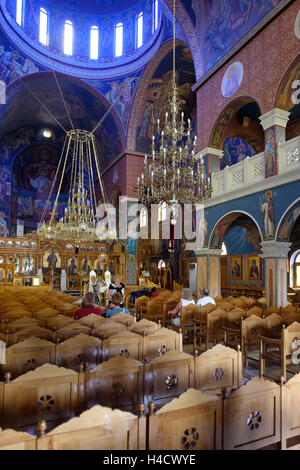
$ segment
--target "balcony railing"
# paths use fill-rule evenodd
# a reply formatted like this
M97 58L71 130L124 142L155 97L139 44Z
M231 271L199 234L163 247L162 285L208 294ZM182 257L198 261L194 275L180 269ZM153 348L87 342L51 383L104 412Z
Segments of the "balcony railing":
M264 165L264 152L263 152L252 157L247 157L242 161L229 167L228 165L225 169L216 173L212 173L211 177L212 187L212 198L235 190L248 185L252 185L264 179L265 170ZM297 166L300 170L300 136L299 136L282 144L278 144L277 173L279 175L294 170Z

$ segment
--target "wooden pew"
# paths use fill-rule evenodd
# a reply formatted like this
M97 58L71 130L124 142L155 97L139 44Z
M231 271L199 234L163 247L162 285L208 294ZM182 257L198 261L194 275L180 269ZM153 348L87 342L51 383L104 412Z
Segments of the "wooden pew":
M79 365L82 364L86 367L94 367L101 362L102 354L102 341L98 338L87 335L83 333L81 333L76 336L68 339L59 344L56 345L56 364L77 371L79 370Z
M148 424L149 446L149 450L179 450L183 451L190 450L220 450L222 447L222 400L218 397L201 392L194 389L190 389L164 406L155 413L155 405L152 401L149 405L150 413Z
M0 450L36 450L37 441L36 437L28 433L24 432L20 432L10 429L3 430L2 431L0 427Z

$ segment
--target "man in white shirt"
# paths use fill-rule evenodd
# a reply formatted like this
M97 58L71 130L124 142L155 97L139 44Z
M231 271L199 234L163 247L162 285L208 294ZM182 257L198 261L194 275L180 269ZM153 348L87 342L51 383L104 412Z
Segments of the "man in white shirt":
M201 292L202 296L198 301L196 305L201 307L206 305L210 303L214 305L216 305L216 304L213 298L209 296L209 290L205 288L203 288Z

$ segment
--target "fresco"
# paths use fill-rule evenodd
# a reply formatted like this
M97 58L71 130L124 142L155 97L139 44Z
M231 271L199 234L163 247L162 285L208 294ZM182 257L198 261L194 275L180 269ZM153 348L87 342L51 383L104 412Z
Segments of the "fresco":
M281 221L280 224L277 234L276 240L279 241L285 242L290 241L290 239L291 233L298 218L300 214L300 200L298 200L287 212Z
M278 4L280 0L182 0L182 1L194 24L201 48L203 52L202 55L206 72L212 67L241 39Z
M31 73L37 72L41 69L36 66L33 62L20 53L17 49L14 49L12 45L4 40L3 36L1 34L0 53L0 80L4 81L7 85L11 83L19 78Z
M243 226L239 225L234 226L233 228L229 229L224 238L224 242L226 246L228 254L246 254L257 253L261 251L260 242L260 238L259 234L255 225L247 224L243 224Z
M269 190L265 193L265 199L260 198L259 200L261 209L261 216L263 220L264 224L264 231L263 233L264 239L270 239L274 238L275 228L275 214L274 203L272 197L272 192L273 191Z
M237 137L231 137L226 139L223 146L223 150L224 154L221 160L221 170L225 168L227 165L230 166L234 164L238 163L244 160L248 156L252 156L256 154L256 152L251 145L242 139Z
M227 69L224 75L221 86L221 90L224 97L228 98L232 96L237 91L241 84L243 77L243 65L239 62L235 62Z
M152 139L152 135L156 135L156 122L159 117L162 126L164 123L166 108L165 103L172 93L172 51L170 51L161 62L157 68L150 81L147 92L145 108L142 117L138 123L136 145L136 150L147 153L150 152ZM193 135L196 130L196 107L195 96L191 89L192 86L195 82L195 73L191 54L189 49L183 45L176 46L176 81L178 88L178 94L179 98L182 102L181 111L185 112L185 119L190 118L192 126L194 130Z

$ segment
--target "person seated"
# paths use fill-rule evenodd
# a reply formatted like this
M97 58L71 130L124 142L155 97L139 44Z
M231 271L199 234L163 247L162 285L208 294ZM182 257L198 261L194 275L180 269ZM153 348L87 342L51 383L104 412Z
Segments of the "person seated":
M210 303L214 305L216 305L216 304L215 300L211 297L209 295L209 291L207 288L203 288L201 291L202 297L198 300L197 305L201 307L206 305Z
M116 293L120 293L122 297L120 307L123 307L123 303L125 300L125 286L122 282L121 284L121 279L119 275L115 274L112 277L112 282L109 286L108 293L108 299L111 300L112 300L112 296Z
M191 289L187 288L183 288L182 291L181 295L181 299L174 309L168 312L168 314L172 316L176 316L177 317L172 319L172 324L176 326L180 326L180 309L187 306L191 304L195 305L195 302L193 298Z
M102 317L104 313L101 308L95 306L95 296L93 293L89 292L87 293L86 293L83 299L81 306L81 308L77 310L74 316L74 319L79 319L93 313Z
M105 314L108 318L113 316L121 312L128 314L130 314L131 313L127 309L120 306L121 303L123 298L121 294L117 292L118 293L113 294L111 300L109 304L109 308L106 310Z

